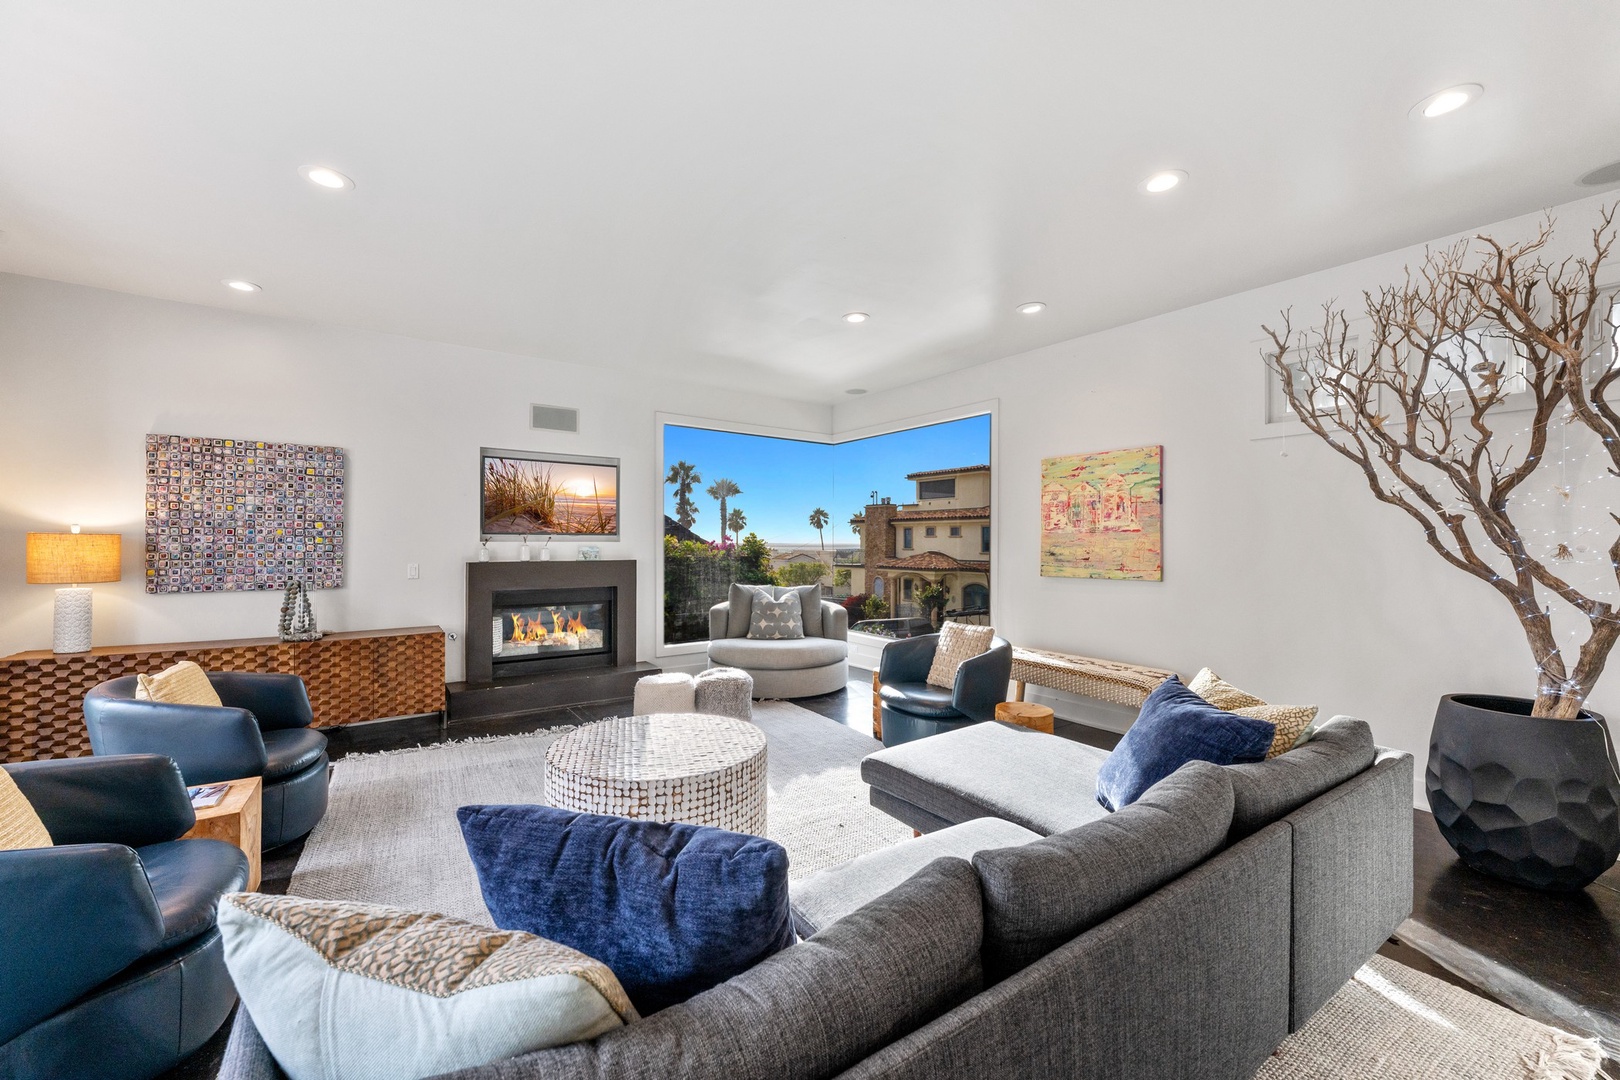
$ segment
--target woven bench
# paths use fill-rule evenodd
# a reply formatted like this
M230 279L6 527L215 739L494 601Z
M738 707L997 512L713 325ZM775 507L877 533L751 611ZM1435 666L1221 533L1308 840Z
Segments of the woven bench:
M1024 701L1025 684L1032 684L1133 708L1139 707L1159 684L1176 673L1172 671L1114 661L1055 652L1014 647L1011 679L1015 685L1014 701Z

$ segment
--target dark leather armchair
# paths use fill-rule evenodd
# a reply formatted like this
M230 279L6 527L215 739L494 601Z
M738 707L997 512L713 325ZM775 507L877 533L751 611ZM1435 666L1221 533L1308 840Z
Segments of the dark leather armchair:
M228 842L180 838L196 821L175 763L157 754L36 761L2 766L39 814L56 847L0 851L0 1077L143 1078L160 1075L209 1039L223 1024L238 996L226 970L214 912L221 896L244 888L249 874L246 856Z
M135 699L136 677L128 676L100 684L85 695L84 710L94 754L157 753L175 760L189 786L255 776L262 776L262 842L265 849L280 846L308 833L320 820L327 806L328 764L326 736L310 727L313 717L302 678L287 674L224 672L207 674L223 707L175 705Z
M1006 640L995 636L988 651L964 662L959 668L951 691L926 684L940 636L935 634L895 641L882 651L878 675L883 745L896 745L994 718L995 705L1005 700L1012 666L1012 648Z

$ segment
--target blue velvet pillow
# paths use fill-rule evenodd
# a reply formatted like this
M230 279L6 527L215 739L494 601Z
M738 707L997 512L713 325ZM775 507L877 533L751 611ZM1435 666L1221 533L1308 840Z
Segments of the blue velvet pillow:
M788 853L773 841L709 827L663 823L567 811L536 805L465 806L456 811L486 904L498 928L530 932L584 952L612 969L639 1012L644 1016L719 984L794 943L788 900Z
M1263 761L1275 736L1274 723L1243 717L1215 708L1172 676L1159 685L1142 705L1139 716L1097 773L1097 800L1112 812L1135 802L1149 788L1190 761L1199 760L1224 765Z

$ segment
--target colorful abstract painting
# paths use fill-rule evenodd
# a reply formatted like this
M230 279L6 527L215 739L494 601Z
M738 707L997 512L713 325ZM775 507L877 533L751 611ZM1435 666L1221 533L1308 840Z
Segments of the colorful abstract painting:
M184 593L283 589L290 580L300 580L312 588L338 588L344 583L344 453L339 447L152 434L146 437L145 586L147 593Z
M1162 446L1155 446L1042 459L1041 557L1041 576L1162 580Z

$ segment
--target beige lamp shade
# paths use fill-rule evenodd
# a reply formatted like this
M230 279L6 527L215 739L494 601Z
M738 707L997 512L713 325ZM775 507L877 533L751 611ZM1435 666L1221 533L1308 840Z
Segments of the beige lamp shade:
M28 533L26 550L26 582L34 584L65 584L72 585L118 581L121 577L121 534L59 533Z

